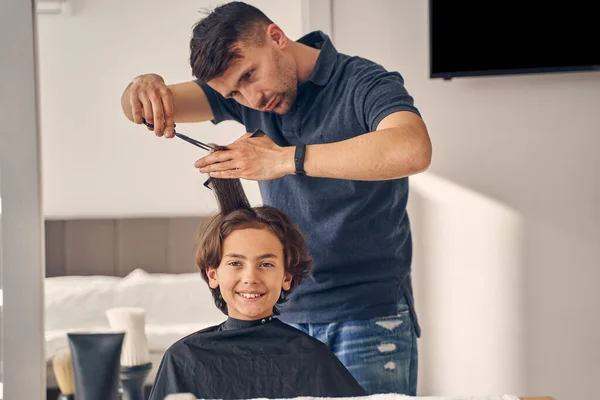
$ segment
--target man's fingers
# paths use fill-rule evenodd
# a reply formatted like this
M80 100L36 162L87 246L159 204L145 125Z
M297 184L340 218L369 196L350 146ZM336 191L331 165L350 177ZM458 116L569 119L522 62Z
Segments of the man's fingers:
M154 124L153 116L153 112L151 103L147 95L143 93L140 93L139 98L143 108L143 115L147 123ZM148 129L152 130L151 128Z
M143 122L142 111L142 104L139 100L137 96L136 96L132 95L130 95L130 103L132 110L132 115L133 119L136 124L140 124Z
M211 165L215 163L222 163L233 159L231 152L226 150L224 151L217 151L200 159L195 162L194 166L197 168L202 168L208 165Z
M209 174L211 178L224 179L236 179L241 177L241 175L240 170L230 169L231 170L222 171L218 171L212 172Z
M146 126L148 130L154 131L157 136L173 137L175 128L173 99L171 90L165 84L163 78L155 74L147 74L136 77L130 85L130 97L129 101L131 106L132 118L136 123L141 124L145 121L153 127Z
M162 137L164 132L164 118L163 107L161 99L155 92L150 95L150 100L152 104L153 115L154 125L154 131L157 137Z
M162 103L164 111L165 127L165 137L171 138L175 135L173 133L175 128L174 115L174 110L172 96L171 91L166 87L161 94Z
M200 172L205 173L224 171L237 169L235 161L231 160L230 161L226 161L218 163L214 163L206 166L200 169Z

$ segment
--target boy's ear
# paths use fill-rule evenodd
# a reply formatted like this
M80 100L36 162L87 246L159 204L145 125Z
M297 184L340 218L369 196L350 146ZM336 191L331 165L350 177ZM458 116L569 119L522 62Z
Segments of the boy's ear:
M217 269L209 266L208 268L207 266L207 276L209 280L209 287L213 289L214 289L218 288L219 284L218 282Z
M284 279L282 283L282 289L286 291L290 290L293 277L291 274L287 273L284 275Z

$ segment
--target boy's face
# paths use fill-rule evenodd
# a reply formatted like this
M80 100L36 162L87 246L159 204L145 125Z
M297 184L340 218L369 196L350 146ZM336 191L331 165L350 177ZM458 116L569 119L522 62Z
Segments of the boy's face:
M270 316L276 303L279 299L282 289L289 290L292 278L290 274L285 273L283 247L278 238L268 229L247 228L233 231L224 241L222 251L223 257L218 268L208 268L207 272L210 287L214 289L220 288L221 294L228 307L228 315L233 318L244 320L254 320Z

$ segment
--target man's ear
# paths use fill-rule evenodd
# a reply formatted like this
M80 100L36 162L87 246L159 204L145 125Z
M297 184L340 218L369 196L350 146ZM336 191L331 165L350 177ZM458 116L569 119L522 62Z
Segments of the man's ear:
M284 275L284 279L282 283L282 289L286 291L290 290L293 277L291 274L287 273Z
M209 279L209 287L213 289L217 289L219 285L218 280L217 269L209 266L206 271L208 279Z
M275 24L270 24L267 28L267 34L268 38L274 42L280 49L287 48L288 40L285 34L279 26Z

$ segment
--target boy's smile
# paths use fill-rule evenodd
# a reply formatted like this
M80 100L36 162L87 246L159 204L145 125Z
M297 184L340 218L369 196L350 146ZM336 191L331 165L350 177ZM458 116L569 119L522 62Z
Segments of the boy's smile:
M257 292L251 291L253 292L242 291L244 292L237 292L235 293L249 300L255 300L260 298L264 296L264 293Z

